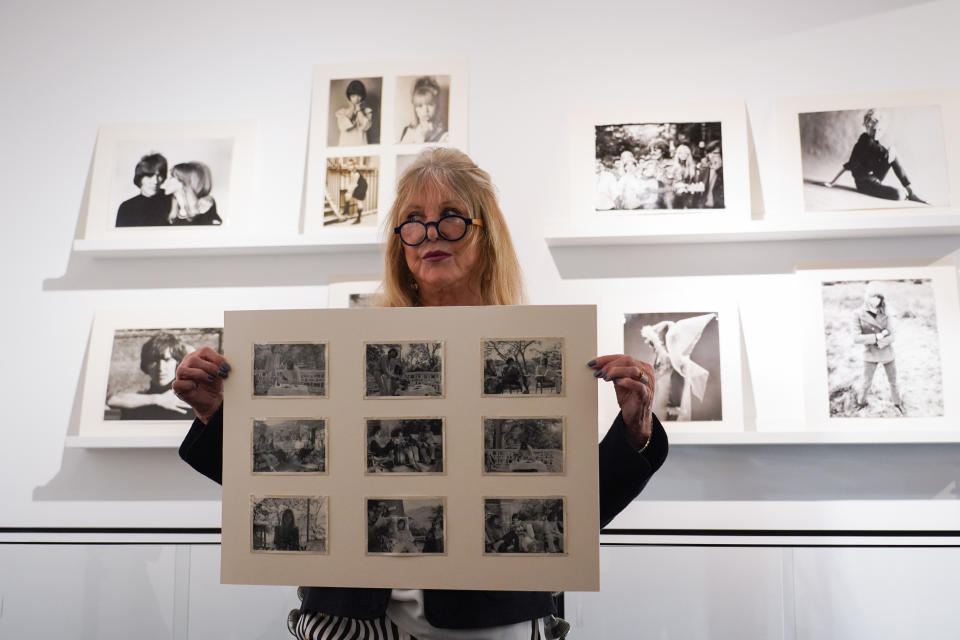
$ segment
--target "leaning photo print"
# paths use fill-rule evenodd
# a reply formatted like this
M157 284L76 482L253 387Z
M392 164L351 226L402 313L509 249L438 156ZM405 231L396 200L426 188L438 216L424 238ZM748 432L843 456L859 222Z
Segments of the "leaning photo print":
M960 308L955 267L917 267L799 271L798 275L809 312L805 314L805 376L807 419L810 429L870 433L879 441L947 441L960 436L956 426L958 413L957 396L949 391L958 385L958 359L960 355Z

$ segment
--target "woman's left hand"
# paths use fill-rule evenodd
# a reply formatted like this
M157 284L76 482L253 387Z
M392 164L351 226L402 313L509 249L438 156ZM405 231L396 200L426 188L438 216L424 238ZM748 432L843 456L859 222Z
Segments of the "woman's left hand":
M651 365L624 354L618 354L598 357L587 365L595 370L594 376L600 379L613 382L618 401L627 430L628 437L635 448L640 449L648 443L652 432L652 404L654 389L654 369Z

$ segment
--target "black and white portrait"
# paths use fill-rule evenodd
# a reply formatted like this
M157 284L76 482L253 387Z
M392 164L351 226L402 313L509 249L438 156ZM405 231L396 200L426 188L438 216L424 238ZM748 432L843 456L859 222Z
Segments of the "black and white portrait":
M925 279L831 281L822 283L823 317L826 351L829 411L831 417L871 417L875 418L932 417L944 415L943 388L936 305L932 282L926 278Z
M563 498L484 498L484 554L562 554L566 552L565 537L565 511Z
M252 448L253 454L252 469L253 473L325 473L327 469L326 459L327 451L327 435L326 420L320 419L263 418L253 420L253 436Z
M175 395L171 385L176 376L177 366L187 354L203 346L222 352L222 328L171 328L167 329L119 329L115 331L110 359L104 415L104 420L193 420L195 415L192 409Z
M451 80L449 75L424 75L422 76L401 76L397 78L396 102L395 111L396 141L401 144L446 143L449 138L449 129L448 110Z
M253 379L254 396L312 396L325 397L327 393L327 352L325 343L269 343L253 345Z
M252 552L291 552L328 553L328 497L324 496L302 497L298 496L251 496Z
M444 391L443 382L443 343L439 341L419 342L365 343L365 386L364 397L395 397L442 396Z
M941 206L949 205L949 191L946 152L940 106L919 106L888 108L867 107L862 109L800 113L799 118L805 209L809 211Z
M563 338L517 338L483 340L481 348L483 363L483 396L495 395L501 396L518 395L563 395L564 353Z
M421 474L444 473L444 420L440 418L371 418L366 420L366 455L367 473Z
M367 227L375 227L377 223L379 180L379 158L374 156L328 158L326 162L326 186L323 220L323 226L338 225L359 225Z
M503 417L503 418L483 418L484 442L484 456L483 473L508 473L559 474L564 473L564 421L562 417Z
M594 206L597 211L631 210L652 212L689 209L724 209L723 149L720 122L694 122L690 123L646 123L603 125L595 127L595 175Z
M378 77L334 79L330 81L328 113L328 146L359 146L380 143L381 118L382 78Z
M689 312L685 313L648 313L626 314L624 326L624 349L627 354L639 360L653 364L656 376L652 411L663 421L722 421L722 398L719 335L719 314L714 312Z
M173 138L149 143L141 141L120 141L115 148L113 178L111 192L115 208L115 227L219 226L223 223L228 207L234 140L227 138L199 139L188 140Z
M415 555L444 554L446 529L445 512L445 499L438 497L423 498L370 498L366 499L367 523L367 553L379 555Z

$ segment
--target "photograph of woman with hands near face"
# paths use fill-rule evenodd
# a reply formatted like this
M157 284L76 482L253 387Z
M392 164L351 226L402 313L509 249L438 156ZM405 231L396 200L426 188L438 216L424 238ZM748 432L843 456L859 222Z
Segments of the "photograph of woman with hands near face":
M523 298L523 284L517 256L490 177L465 154L455 149L434 148L423 151L398 180L396 199L387 217L390 232L385 251L385 277L379 304L392 307L519 304ZM290 613L289 628L297 638L340 638L335 628L370 628L371 637L399 638L400 631L414 638L456 640L479 637L476 629L485 629L483 637L524 640L551 623L555 608L550 592L499 592L495 599L481 591L357 589L307 587L301 608ZM620 412L599 446L600 527L606 525L637 496L667 456L667 436L651 408L655 383L652 365L622 354L611 354L575 366L587 366L598 380L614 385ZM231 368L224 358L208 348L189 354L179 366L173 388L199 415L180 448L180 456L197 470L220 483L222 475L222 388ZM343 624L344 618L359 624Z

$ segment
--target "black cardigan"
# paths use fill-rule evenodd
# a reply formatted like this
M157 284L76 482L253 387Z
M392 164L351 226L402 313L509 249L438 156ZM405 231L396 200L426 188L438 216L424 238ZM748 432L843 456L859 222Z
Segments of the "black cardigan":
M463 629L490 627L516 623L555 613L552 595L546 592L509 591L424 590L424 614L429 623L438 628ZM599 446L600 527L605 526L639 494L649 479L662 465L668 453L667 436L658 419L654 415L651 442L644 452L637 454L626 438L622 413L616 419ZM378 618L386 612L391 590L375 588L310 587L305 590L302 609L338 616L361 619ZM218 483L222 481L223 422L221 408L206 425L195 419L179 450L180 457L196 470Z

